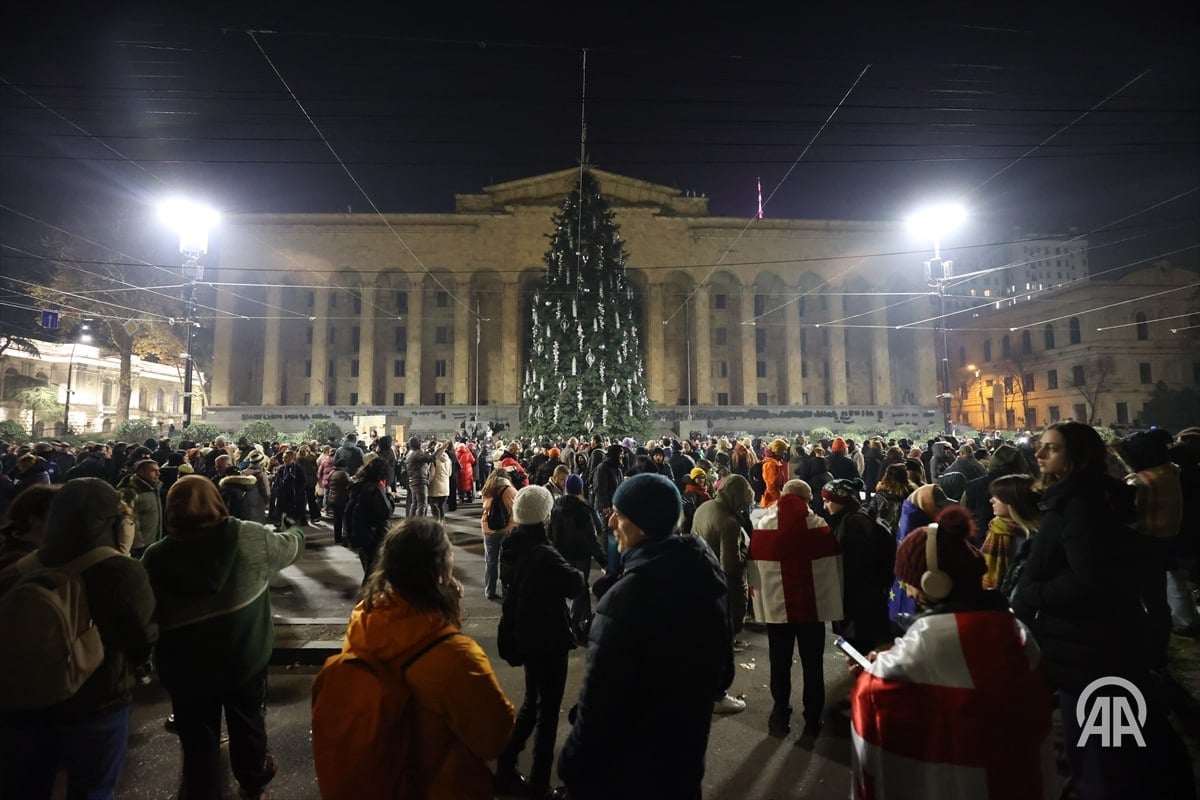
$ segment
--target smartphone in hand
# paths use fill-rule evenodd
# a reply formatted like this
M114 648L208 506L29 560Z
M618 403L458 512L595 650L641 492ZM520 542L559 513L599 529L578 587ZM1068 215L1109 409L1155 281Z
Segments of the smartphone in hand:
M865 656L842 637L839 636L835 642L835 645L856 662L864 669L869 670L871 667L871 663Z

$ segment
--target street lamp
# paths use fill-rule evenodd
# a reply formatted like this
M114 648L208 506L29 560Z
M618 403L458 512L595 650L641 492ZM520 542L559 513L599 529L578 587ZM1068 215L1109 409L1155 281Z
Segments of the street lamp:
M966 210L959 204L943 204L924 208L911 215L907 220L907 226L913 234L926 240L933 239L934 258L925 262L927 285L937 290L939 305L938 327L941 331L941 392L939 396L942 400L944 431L947 435L952 433L951 413L951 397L948 337L945 307L945 285L952 272L952 262L941 260L940 247L941 239L964 222L966 218Z
M63 428L64 436L72 434L69 419L72 389L73 364L76 348L79 343L87 344L91 342L90 327L86 322L80 326L80 335L73 341L69 360L64 412Z
M173 198L162 203L159 208L159 218L179 234L179 248L185 259L182 269L183 276L188 282L185 291L187 336L186 340L184 393L183 402L183 428L191 426L193 369L192 343L193 337L196 283L203 278L203 267L197 260L208 251L208 232L219 223L219 213L207 206L179 198Z

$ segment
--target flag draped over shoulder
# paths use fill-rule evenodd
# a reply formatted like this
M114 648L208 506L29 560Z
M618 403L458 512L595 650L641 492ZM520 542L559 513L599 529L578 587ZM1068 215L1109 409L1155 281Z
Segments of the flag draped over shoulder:
M841 549L825 521L810 510L806 501L797 495L784 495L759 521L751 538L747 568L754 619L764 623L810 622L839 620L843 617Z
M869 671L863 671L851 693L853 797L878 800L900 798L996 800L1000 798L1055 798L1059 793L1051 744L1051 696L1040 666L1040 651L1028 631L1007 609L921 615L892 649L878 654Z

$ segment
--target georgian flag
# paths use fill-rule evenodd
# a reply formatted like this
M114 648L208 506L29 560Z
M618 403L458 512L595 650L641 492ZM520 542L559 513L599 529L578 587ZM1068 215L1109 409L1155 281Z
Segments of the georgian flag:
M751 538L747 568L754 619L766 623L834 621L843 618L843 581L840 549L826 522L810 510L806 501L797 495L783 495L758 522Z
M852 691L852 799L879 800L898 798L994 800L1056 798L1060 792L1051 743L1051 695L1040 667L1040 651L1027 629L1007 610L988 610L920 616L890 650L878 654L869 671L863 671Z

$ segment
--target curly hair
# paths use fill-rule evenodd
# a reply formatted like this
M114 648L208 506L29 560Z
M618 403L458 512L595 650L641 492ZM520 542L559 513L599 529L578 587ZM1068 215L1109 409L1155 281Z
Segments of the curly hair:
M438 612L447 624L460 625L462 585L454 576L451 544L442 523L427 517L407 517L394 526L386 535L381 545L376 566L360 594L366 613L385 601L391 593L407 601L416 610Z

